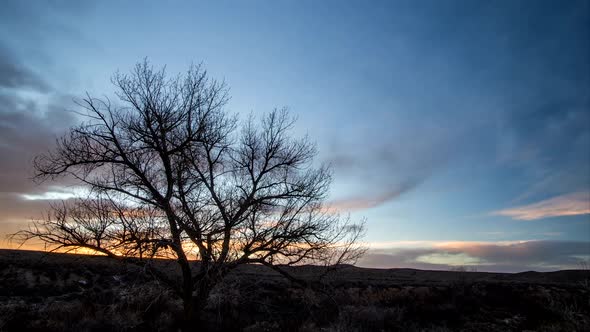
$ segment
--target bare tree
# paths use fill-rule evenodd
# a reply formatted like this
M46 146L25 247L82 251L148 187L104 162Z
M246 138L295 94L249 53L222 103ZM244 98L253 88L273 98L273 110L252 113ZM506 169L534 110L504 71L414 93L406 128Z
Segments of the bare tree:
M158 274L182 297L187 317L203 308L211 289L233 269L241 264L258 263L269 267L292 279L282 266L308 263L337 264L355 261L363 251L357 243L364 227L327 212L322 206L331 182L331 171L325 166L314 167L315 145L306 137L295 139L289 136L295 120L284 109L272 111L258 121L252 116L242 122L224 110L229 97L225 84L209 79L201 66L192 66L185 75L168 78L164 70L155 70L145 61L138 64L130 74L115 74L112 80L119 100L116 106L107 98L99 99L88 96L79 103L85 121L58 140L56 149L35 158L36 180L43 181L70 175L89 188L92 197L72 204L58 205L44 220L34 221L30 228L15 234L21 240L40 239L58 249L84 248L113 257L153 257L166 253L173 254L183 276L179 282ZM199 260L199 264L190 264L191 259Z

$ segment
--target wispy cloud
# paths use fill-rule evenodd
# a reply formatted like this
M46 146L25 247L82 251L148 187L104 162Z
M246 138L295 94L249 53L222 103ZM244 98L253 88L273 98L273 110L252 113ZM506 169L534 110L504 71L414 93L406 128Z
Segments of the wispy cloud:
M384 203L388 200L386 196L377 196L379 197L367 198L357 198L343 199L330 202L324 207L324 210L329 213L350 212L368 209L373 208L380 205Z
M89 191L85 188L81 187L65 187L53 186L47 191L39 193L29 193L20 195L23 199L28 200L65 200L73 198L87 197L89 195Z
M368 209L376 207L395 199L416 187L418 183L413 181L409 181L401 185L393 186L381 194L373 195L367 195L363 197L356 197L352 198L335 200L327 203L325 210L330 213L349 212Z
M492 214L497 215L507 216L517 220L532 220L553 217L579 215L586 214L590 214L590 192L578 192L574 193L558 196L535 203L497 211Z

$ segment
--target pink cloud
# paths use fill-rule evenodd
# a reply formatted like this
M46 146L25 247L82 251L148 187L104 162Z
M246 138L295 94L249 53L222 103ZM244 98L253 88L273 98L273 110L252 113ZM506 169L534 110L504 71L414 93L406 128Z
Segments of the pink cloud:
M535 203L497 211L492 213L495 215L507 216L517 220L532 220L553 217L590 214L590 192L579 192L558 196Z

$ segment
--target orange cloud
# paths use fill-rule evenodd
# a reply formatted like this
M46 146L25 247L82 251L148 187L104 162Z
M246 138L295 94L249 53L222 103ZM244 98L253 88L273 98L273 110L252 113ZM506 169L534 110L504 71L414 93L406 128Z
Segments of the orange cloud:
M532 220L553 217L590 214L590 192L579 192L570 194L558 196L535 203L527 205L506 209L493 212L494 215L498 215L507 216L517 220Z

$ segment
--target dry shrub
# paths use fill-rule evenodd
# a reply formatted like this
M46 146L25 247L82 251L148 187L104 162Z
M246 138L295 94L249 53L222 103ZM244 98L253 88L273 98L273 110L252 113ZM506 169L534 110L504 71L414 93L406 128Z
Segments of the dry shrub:
M31 303L30 300L0 304L0 330L5 331L24 331L28 330L47 331L131 331L139 330L164 331L173 330L180 314L180 304L167 290L152 282L105 291L97 287L85 290L76 294L68 294L61 296L48 298L39 303Z
M223 321L229 319L236 319L239 314L239 308L245 300L241 292L240 282L222 282L216 286L209 296L206 309L215 313L217 321Z
M399 307L360 306L352 306L348 305L341 308L340 313L336 321L329 327L328 331L339 332L352 332L375 331L391 330L396 328L402 322L404 315L404 309Z

